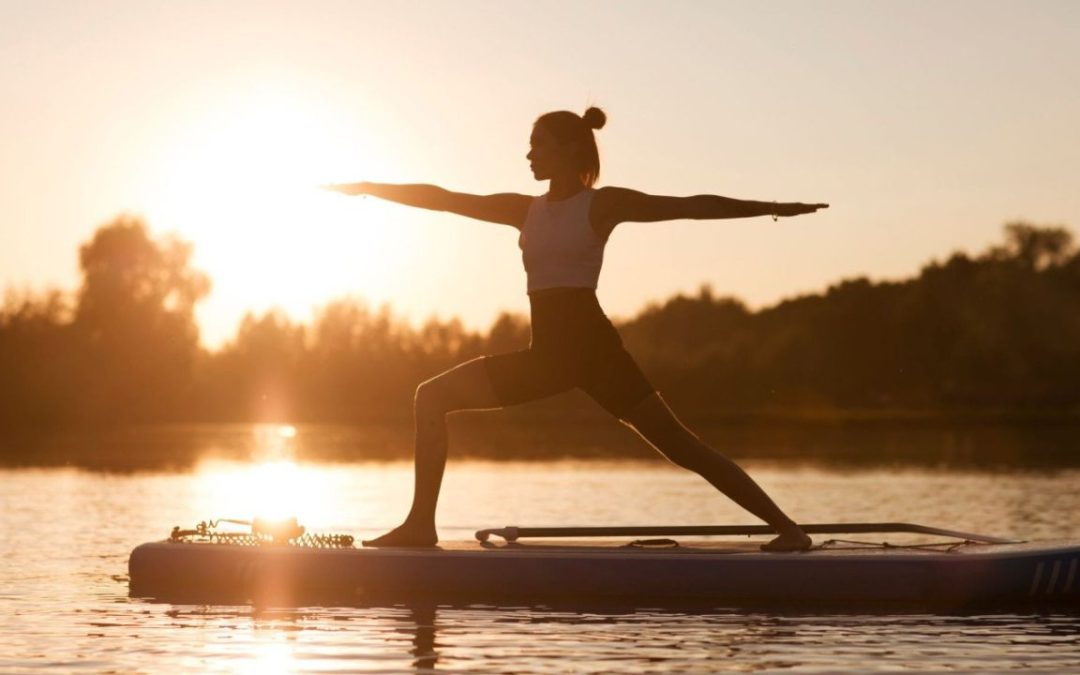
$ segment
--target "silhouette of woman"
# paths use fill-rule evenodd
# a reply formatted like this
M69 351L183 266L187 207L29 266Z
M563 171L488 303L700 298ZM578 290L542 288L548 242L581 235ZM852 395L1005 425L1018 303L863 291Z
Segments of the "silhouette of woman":
M630 356L595 296L605 242L619 223L687 219L715 219L760 216L791 216L814 212L828 204L757 202L707 195L685 197L657 196L619 187L594 188L601 167L593 131L604 127L606 115L592 106L581 116L565 110L543 114L533 125L527 157L535 179L550 181L547 193L538 197L509 193L482 195L455 193L432 185L402 185L365 182L327 186L348 195L371 195L410 206L448 212L517 228L527 278L532 334L528 350L473 359L419 384L415 398L415 483L412 507L403 524L364 546L434 546L437 542L435 512L447 455L446 415L454 411L492 409L528 402L579 387L671 461L699 474L729 498L773 527L779 535L761 548L768 551L806 550L811 540L739 466L707 445L679 421Z

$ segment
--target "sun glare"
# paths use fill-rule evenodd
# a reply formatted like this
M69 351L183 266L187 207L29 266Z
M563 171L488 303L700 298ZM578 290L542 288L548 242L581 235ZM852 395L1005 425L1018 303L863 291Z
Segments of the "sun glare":
M333 518L321 481L322 473L317 468L298 464L290 460L269 460L252 464L240 464L229 462L208 462L200 466L199 472L204 494L205 508L217 516L245 519L260 518L277 521L295 516L301 524L324 523Z
M293 646L287 642L282 642L279 634L270 633L269 637L259 636L262 641L252 646L249 659L238 664L233 672L240 673L250 673L254 675L271 675L297 672L299 665L296 660L293 651Z
M260 424L252 427L255 454L251 463L209 461L200 466L201 498L214 516L240 519L263 518L275 521L296 517L302 524L327 522L336 506L327 494L327 472L315 466L300 464L294 461L293 442L297 434L296 428L290 425Z
M346 119L312 95L278 86L250 91L219 103L218 107L190 117L166 145L149 215L155 228L177 231L196 246L194 264L208 273L215 282L209 312L237 315L244 309L282 308L298 319L306 319L311 308L339 296L357 294L382 301L397 279L407 278L403 256L411 247L403 229L383 226L381 208L371 200L352 200L319 189L321 184L365 179L389 173L387 154L359 119Z

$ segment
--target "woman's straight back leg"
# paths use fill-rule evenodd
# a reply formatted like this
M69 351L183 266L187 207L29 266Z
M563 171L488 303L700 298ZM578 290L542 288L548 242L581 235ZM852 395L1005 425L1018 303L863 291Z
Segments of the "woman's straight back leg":
M655 392L623 416L622 420L658 451L674 463L697 473L740 506L770 524L781 535L762 548L769 551L805 550L812 542L748 474L734 462L709 446L682 424L659 395Z

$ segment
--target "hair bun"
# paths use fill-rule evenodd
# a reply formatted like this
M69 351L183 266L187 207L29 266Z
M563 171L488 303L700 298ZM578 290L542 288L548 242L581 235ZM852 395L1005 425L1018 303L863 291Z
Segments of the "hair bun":
M602 129L606 122L606 115L599 107L589 107L582 116L582 119L586 126L592 129L597 130Z

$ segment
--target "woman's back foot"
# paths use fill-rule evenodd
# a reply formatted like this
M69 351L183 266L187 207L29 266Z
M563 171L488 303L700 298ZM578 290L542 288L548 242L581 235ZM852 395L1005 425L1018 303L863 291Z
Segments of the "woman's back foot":
M406 523L383 535L374 539L361 541L364 547L431 547L437 544L438 538L434 527L418 527Z
M797 552L809 550L812 545L812 539L799 529L782 533L778 536L769 542L761 545L761 550L767 552Z

